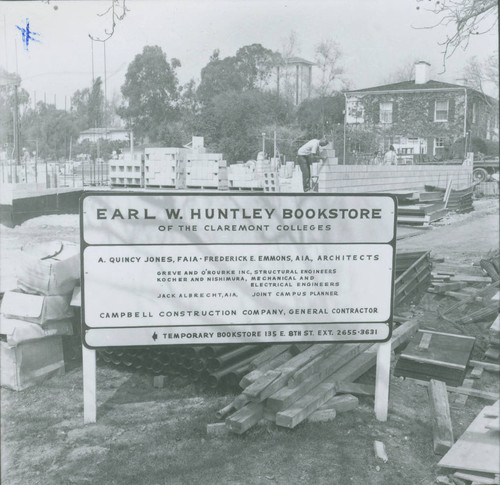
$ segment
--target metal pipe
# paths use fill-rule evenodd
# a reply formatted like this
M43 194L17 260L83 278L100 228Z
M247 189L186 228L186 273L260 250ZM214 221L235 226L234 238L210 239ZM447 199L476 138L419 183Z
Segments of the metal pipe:
M207 368L214 371L221 368L225 365L251 353L252 355L256 353L259 349L259 345L246 345L235 349L227 353L214 358L210 358L207 363Z

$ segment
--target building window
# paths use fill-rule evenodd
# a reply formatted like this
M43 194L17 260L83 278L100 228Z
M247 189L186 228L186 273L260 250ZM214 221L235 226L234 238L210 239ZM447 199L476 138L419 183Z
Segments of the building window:
M439 137L434 139L434 155L439 155L443 154L445 146L445 138L443 137Z
M477 107L476 103L473 103L472 106L472 123L476 123L477 121Z
M392 123L393 121L393 103L391 102L388 102L384 103L380 103L380 122L383 123Z
M448 100L444 101L436 101L435 104L435 116L434 120L437 121L444 122L448 121L448 116L449 104Z

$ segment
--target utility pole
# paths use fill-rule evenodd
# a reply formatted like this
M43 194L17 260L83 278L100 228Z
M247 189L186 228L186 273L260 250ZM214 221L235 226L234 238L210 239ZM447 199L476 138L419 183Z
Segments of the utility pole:
M107 80L106 59L106 41L103 42L104 50L104 105L103 110L105 134L105 138L107 141Z
M14 84L14 99L15 103L14 110L14 131L15 153L16 165L20 165L20 151L19 128L18 93L18 84Z

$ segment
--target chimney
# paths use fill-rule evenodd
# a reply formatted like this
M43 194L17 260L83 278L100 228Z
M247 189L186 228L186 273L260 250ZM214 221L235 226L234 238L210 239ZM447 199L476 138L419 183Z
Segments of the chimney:
M419 61L415 63L415 84L424 84L428 82L429 80L429 71L430 65L428 62L424 61Z

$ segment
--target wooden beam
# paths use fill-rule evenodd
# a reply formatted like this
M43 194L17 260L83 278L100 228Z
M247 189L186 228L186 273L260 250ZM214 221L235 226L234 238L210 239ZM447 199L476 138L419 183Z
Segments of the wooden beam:
M263 415L263 411L264 407L262 403L251 402L226 419L226 425L229 429L231 431L237 434L241 434L249 429L259 421Z
M444 382L436 380L431 380L428 387L428 391L431 409L434 447L434 454L443 455L452 447L454 442L448 398L447 388Z
M469 360L469 365L473 367L481 367L488 371L493 372L500 372L500 365L493 363L481 361L473 360Z
M345 393L363 395L374 396L375 392L375 386L370 384L352 383L346 382L342 382L338 384L338 393Z
M482 391L480 390L462 387L447 386L448 392L453 392L461 394L466 394L470 396L492 401L497 401L499 396L498 393ZM428 382L412 378L417 384L426 387L430 384Z
M350 394L344 394L342 395L337 395L332 398L321 406L319 409L321 410L330 409L334 409L338 413L346 412L355 409L359 406L359 402L358 398Z
M298 400L289 408L276 414L276 425L289 428L293 428L305 419L327 401L333 397L336 391L336 387L335 383L322 383L312 392L304 396Z

